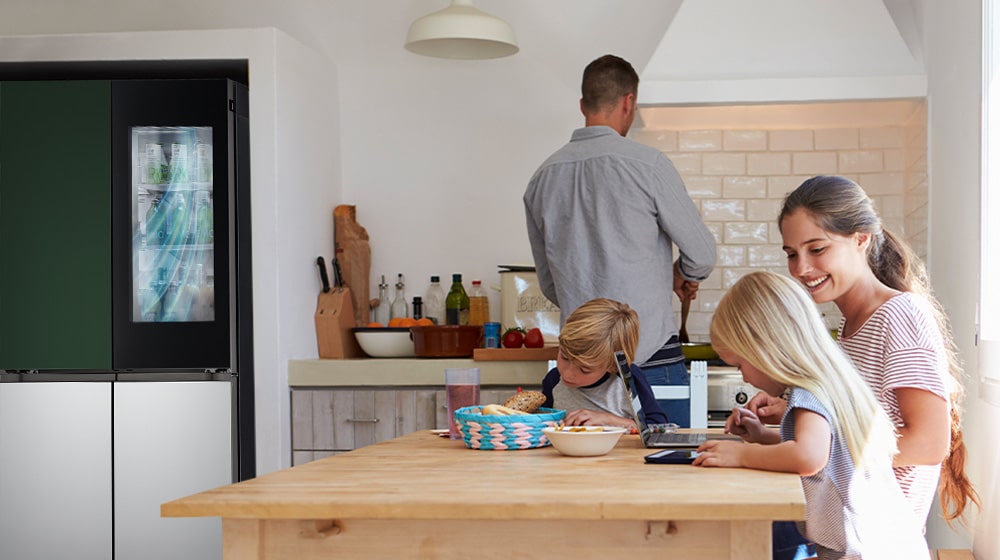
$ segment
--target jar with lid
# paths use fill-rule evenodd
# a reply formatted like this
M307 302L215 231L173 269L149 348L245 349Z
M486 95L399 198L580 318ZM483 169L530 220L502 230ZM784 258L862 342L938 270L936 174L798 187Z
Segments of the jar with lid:
M490 320L488 295L480 280L477 279L472 281L472 287L468 295L469 299L469 324L474 325L483 325Z

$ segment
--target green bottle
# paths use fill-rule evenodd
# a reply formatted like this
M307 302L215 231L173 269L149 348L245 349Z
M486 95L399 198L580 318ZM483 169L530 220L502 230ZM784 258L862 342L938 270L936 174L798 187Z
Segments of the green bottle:
M453 282L445 301L446 313L446 323L450 325L469 325L469 320L470 301L462 283L462 278L461 274L453 274Z

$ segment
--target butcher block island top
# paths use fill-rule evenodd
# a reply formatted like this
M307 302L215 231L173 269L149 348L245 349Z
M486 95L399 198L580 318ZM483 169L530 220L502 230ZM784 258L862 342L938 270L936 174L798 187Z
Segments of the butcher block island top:
M360 359L305 359L289 361L288 382L291 387L384 386L444 386L444 371L448 368L479 368L481 373L481 385L521 386L539 386L548 370L548 360L477 360L466 358L364 358Z
M743 469L706 469L686 465L644 465L643 456L649 453L636 436L624 436L610 454L599 457L565 457L551 447L514 451L469 450L464 444L424 431L166 503L160 509L164 517L222 516L226 558L472 558L508 558L516 549L518 558L605 558L609 557L652 558L770 558L770 525L773 520L801 520L804 515L804 499L798 476Z

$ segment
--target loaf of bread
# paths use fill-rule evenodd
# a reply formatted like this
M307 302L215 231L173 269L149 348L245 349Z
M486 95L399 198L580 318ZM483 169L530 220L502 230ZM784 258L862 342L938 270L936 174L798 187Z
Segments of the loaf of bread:
M494 404L489 404L482 407L481 413L484 415L516 415L525 414L522 412L502 405Z
M546 399L543 393L536 391L524 391L517 393L505 402L503 406L525 413L532 413L536 412Z

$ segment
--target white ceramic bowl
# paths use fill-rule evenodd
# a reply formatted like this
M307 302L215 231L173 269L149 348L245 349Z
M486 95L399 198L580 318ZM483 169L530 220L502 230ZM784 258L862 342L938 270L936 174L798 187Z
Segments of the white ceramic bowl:
M411 338L409 328L379 327L358 327L354 329L355 337L363 351L371 357L376 358L394 358L415 357L414 344Z
M607 454L616 444L626 429L621 427L601 426L568 426L560 428L544 428L542 431L557 450L561 453L568 456L598 456Z

